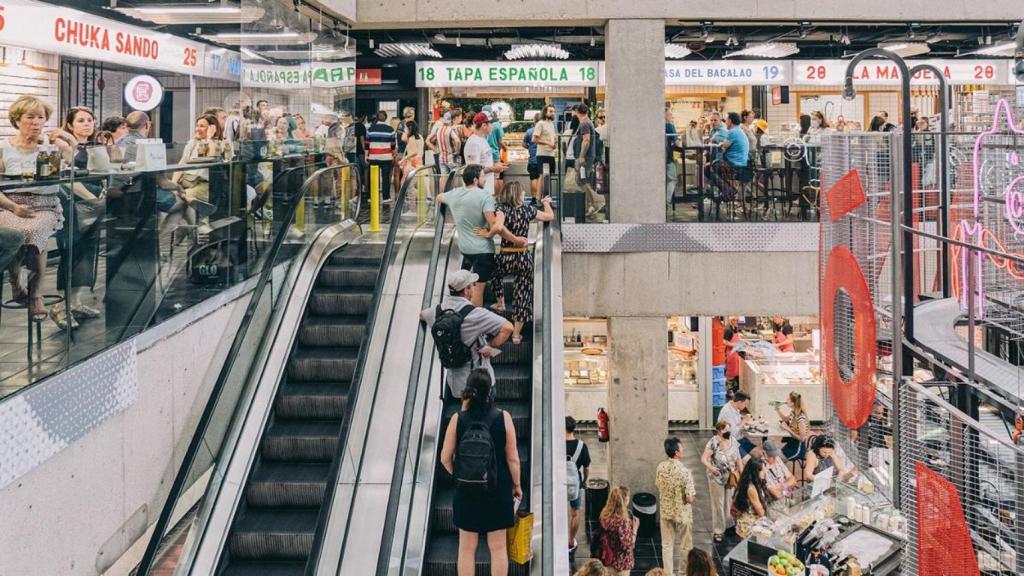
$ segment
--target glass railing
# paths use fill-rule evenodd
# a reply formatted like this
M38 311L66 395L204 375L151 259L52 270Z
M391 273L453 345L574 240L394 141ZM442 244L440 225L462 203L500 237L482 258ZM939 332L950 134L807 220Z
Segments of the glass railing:
M266 256L276 231L286 228L298 236L326 220L355 218L359 209L360 172L347 167L313 185L307 202L297 206L295 218L287 221L288 199L312 171L334 160L311 143L296 141L278 147L264 142L244 142L230 148L216 142L164 144L157 141L127 153L116 146L83 146L74 153L76 169L57 172L55 177L35 178L36 166L5 166L8 177L0 182L5 201L0 206L0 233L6 232L7 241L0 237L0 261L10 258L0 311L0 395L9 395L124 341L260 274L269 263ZM282 247L279 262L294 254L290 241Z
M584 149L582 140L572 135L561 135L555 164L557 169L553 174L543 170L543 164L538 164L541 173L539 186L545 186L556 199L562 221L568 223L599 223L608 222L610 208L609 197L610 184L606 149L599 139L592 139L593 149L589 150L591 143Z
M238 431L256 384L261 357L275 321L288 301L296 276L291 269L298 264L297 255L304 251L323 228L344 222L346 216L339 211L323 210L317 212L315 202L326 186L337 186L351 177L349 165L334 165L319 168L306 175L301 185L277 199L277 216L271 220L269 237L262 252L260 274L238 331L218 376L155 526L144 556L136 573L147 574L164 569L174 569L184 553L180 545L187 540L194 544L200 540L212 505L224 481L223 470L217 468L230 443L237 440L231 434Z
M820 144L811 138L800 138L798 134L776 137L764 136L745 158L730 157L719 144L704 138L681 134L666 136L666 185L665 190L667 222L730 222L734 221L805 222L818 220L820 183Z

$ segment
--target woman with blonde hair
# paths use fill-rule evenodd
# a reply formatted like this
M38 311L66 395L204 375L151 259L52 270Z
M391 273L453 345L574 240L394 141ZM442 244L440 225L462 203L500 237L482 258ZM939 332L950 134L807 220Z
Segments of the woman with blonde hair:
M781 409L781 405L775 408L780 420L781 426L790 436L783 439L783 455L789 460L802 460L806 452L806 442L810 434L807 412L805 404L800 393L792 390L787 399L786 405L788 409L788 414L784 414Z
M612 560L606 567L611 568L613 574L617 576L628 576L634 565L634 555L639 519L631 516L629 511L630 501L630 490L624 486L618 486L609 491L608 499L600 515L600 522L604 537L603 545L610 549Z
M44 305L41 287L46 267L48 238L62 229L64 219L56 186L28 186L0 194L0 227L14 229L24 234L25 244L8 266L9 281L12 287L12 300L28 306L34 320L46 319L47 311ZM8 109L8 120L16 130L15 134L0 141L0 172L9 177L18 178L35 175L37 158L44 135L45 126L53 112L52 105L37 97L25 95L15 100ZM74 137L59 129L51 129L45 133L52 144L56 144L65 161L70 161L77 142ZM31 272L27 291L21 284L20 274L23 263L27 264Z
M504 311L504 291L502 279L507 275L514 275L513 308L512 318L514 325L512 340L513 344L519 345L522 340L521 332L524 325L532 319L533 309L533 287L534 275L533 258L528 246L517 246L503 235L500 251L496 258L497 264L497 271L491 284L498 301L497 309ZM525 189L518 181L512 181L496 193L496 223L488 229L478 229L477 234L490 238L506 230L515 238L528 238L530 223L535 219L542 222L549 222L555 219L548 196L541 200L542 210L538 211L537 206L525 204Z
M590 559L577 571L575 572L574 576L606 576L608 573L600 560L594 559Z

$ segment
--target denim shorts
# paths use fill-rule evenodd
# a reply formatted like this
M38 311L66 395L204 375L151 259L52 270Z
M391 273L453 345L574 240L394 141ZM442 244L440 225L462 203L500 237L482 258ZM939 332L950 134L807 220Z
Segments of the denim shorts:
M178 199L174 192L161 188L156 188L156 200L155 204L157 209L161 212L169 212L173 207Z

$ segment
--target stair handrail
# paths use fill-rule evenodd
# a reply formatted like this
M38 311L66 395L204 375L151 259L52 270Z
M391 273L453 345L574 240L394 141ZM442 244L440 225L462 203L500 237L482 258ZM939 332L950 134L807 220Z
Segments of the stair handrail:
M299 190L288 199L288 211L270 249L266 253L265 262L236 334L200 417L154 528L151 536L136 571L137 575L144 576L150 573L177 503L182 496L191 470L210 425L220 397L233 371L235 363L260 304L263 294L271 279L275 262L291 228L291 222L312 184L325 174L347 168L358 175L357 165L339 164L318 169L304 181ZM255 366L249 366L248 381Z

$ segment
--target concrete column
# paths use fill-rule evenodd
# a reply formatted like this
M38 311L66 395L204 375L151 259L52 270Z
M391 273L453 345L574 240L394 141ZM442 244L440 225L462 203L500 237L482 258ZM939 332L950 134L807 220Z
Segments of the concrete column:
M664 222L666 215L666 197L664 141L664 55L665 25L663 20L611 19L606 26L606 108L610 141L610 220L617 223L647 223Z
M608 412L610 417L609 474L611 483L628 486L632 492L643 491L655 493L655 470L658 463L664 459L663 442L668 430L667 349L667 317L613 317L609 319L610 365L611 378L608 394Z

